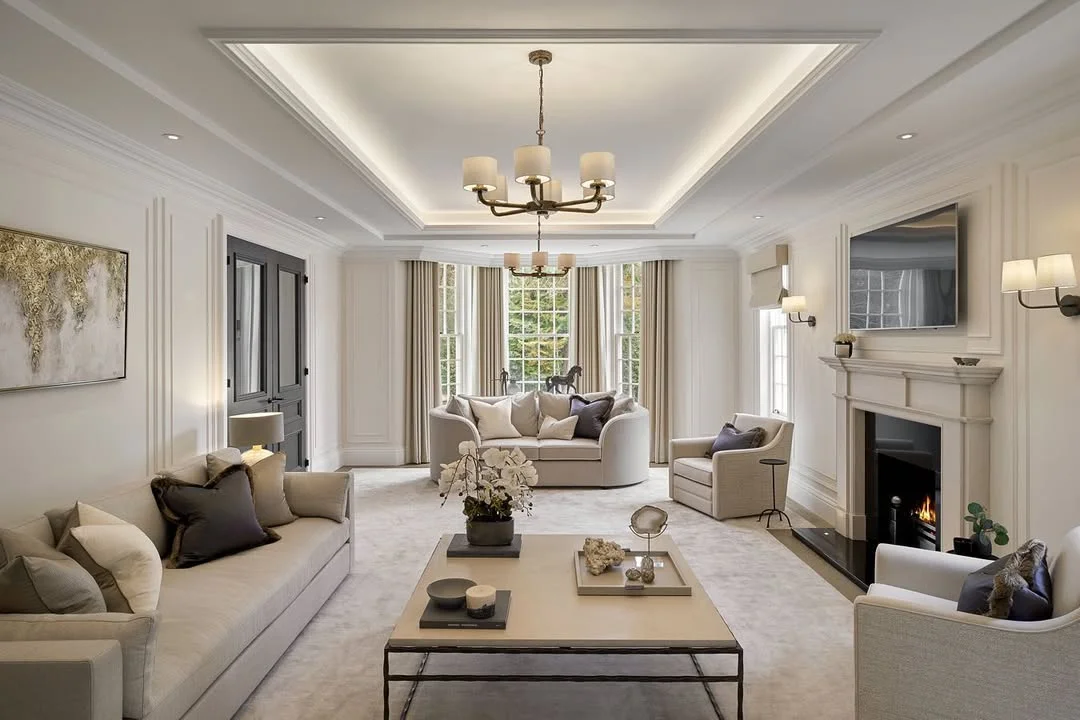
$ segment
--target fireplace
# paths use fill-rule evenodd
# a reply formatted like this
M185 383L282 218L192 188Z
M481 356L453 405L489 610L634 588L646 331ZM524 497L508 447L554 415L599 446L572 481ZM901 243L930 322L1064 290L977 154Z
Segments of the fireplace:
M941 462L941 429L936 426L867 411L865 419L866 456L865 463L866 540L872 544L890 543L932 550L940 550Z

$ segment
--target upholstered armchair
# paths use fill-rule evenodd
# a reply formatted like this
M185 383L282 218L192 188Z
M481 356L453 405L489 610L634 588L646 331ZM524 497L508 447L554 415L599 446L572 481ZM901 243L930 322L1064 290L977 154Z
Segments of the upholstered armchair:
M760 448L719 452L707 457L715 436L671 440L669 448L669 496L676 501L719 519L755 515L772 506L773 480L772 467L758 463L763 458L774 458L790 461L793 423L779 419L745 414L736 414L731 423L741 432L758 426L766 431L766 440ZM776 501L779 510L785 507L789 465L776 466Z
M855 599L856 717L860 720L899 720L995 718L1037 718L1041 720L1075 720L1080 714L1080 526L1067 533L1055 556L1052 544L1053 618L1031 622L993 619L955 609L966 576L990 561L882 543L876 550L875 579L866 596Z

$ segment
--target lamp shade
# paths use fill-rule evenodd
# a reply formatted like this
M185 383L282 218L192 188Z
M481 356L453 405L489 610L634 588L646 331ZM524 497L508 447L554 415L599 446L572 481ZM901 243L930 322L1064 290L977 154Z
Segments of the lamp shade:
M558 203L562 203L562 188L561 181L553 179L542 185L544 200Z
M551 149L542 145L528 145L516 148L514 152L514 174L516 182L523 183L538 182L542 183L547 182L551 179Z
M1001 292L1005 293L1028 291L1036 289L1036 272L1034 262L1030 259L1022 259L1002 262Z
M236 447L243 447L278 443L284 441L284 431L283 412L262 412L229 416L229 443Z
M782 311L789 314L800 313L806 311L807 305L805 296L787 296L782 299L781 303Z
M557 267L561 268L573 268L576 264L576 256L571 253L563 253L558 255Z
M479 190L495 190L497 178L497 162L495 158L484 156L466 157L463 161L463 186L465 190L472 192Z
M498 175L496 179L495 189L488 191L484 193L484 198L489 201L501 201L506 202L508 197L508 192L506 182L506 177L503 175Z
M1077 285L1076 273L1071 254L1055 254L1037 258L1036 284L1039 289L1073 287Z
M614 154L609 152L589 152L581 154L579 163L581 186L586 187L595 184L600 184L607 187L615 184L615 161Z
M543 251L538 251L531 254L531 265L534 267L546 267L548 263L548 253Z
M503 267L509 269L518 269L521 265L520 253L504 253L503 258Z

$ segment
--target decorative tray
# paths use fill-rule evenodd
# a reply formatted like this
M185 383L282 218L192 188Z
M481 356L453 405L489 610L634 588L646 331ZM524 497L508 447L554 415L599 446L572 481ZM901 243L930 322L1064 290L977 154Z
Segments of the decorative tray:
M574 567L576 578L577 594L582 595L666 596L688 596L692 594L692 590L669 553L665 551L626 550L626 557L620 565L610 568L600 575L594 576L586 568L583 550L577 550L574 556ZM639 582L629 584L624 572L631 567L641 567L642 560L648 553L654 561L655 581L649 585Z

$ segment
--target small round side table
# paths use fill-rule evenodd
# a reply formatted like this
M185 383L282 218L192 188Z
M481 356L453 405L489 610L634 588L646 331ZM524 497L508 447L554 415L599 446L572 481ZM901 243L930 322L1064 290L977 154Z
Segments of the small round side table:
M775 478L776 467L779 466L787 465L787 461L780 459L766 458L759 460L760 464L771 466L772 470L772 507L765 510L760 513L758 519L758 523L764 517L767 521L767 530L770 526L772 514L779 514L781 521L786 520L791 528L790 517L782 510L776 507Z

